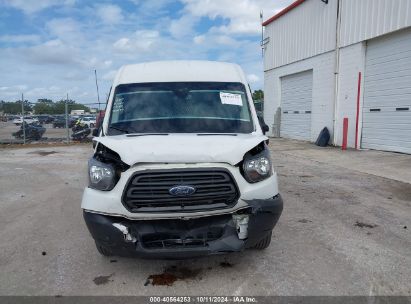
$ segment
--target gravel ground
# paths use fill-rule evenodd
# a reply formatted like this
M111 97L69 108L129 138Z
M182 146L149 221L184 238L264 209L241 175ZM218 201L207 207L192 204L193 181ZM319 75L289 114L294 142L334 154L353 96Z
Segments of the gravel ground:
M349 151L344 153L335 148L319 149L308 143L272 139L271 146L273 159L279 176L280 188L285 204L284 212L275 230L271 246L265 251L246 251L242 253L183 261L157 261L121 258L104 258L98 254L83 221L80 206L82 190L86 183L86 162L91 153L91 145L80 145L65 147L35 147L19 149L0 149L0 295L317 295L411 295L411 177L411 156L391 153L368 151ZM163 273L166 269L179 279L170 286L153 286L146 281L150 276Z

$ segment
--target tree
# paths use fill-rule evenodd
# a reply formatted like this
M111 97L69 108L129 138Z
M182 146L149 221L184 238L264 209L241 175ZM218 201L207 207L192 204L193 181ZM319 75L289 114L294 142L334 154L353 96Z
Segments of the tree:
M255 90L252 95L253 95L253 99L256 110L258 113L262 113L264 108L264 92L261 90Z
M85 112L89 112L90 110L88 107L82 104L79 104L77 103L73 100L69 100L67 101L68 107L68 113L69 113L73 110L84 110ZM65 106L66 100L60 100L55 103L55 113L53 114L64 114L65 112Z
M66 101L64 100L60 100L56 102L54 108L54 114L65 114L65 107ZM74 103L74 101L69 100L68 102L68 106L70 103ZM67 111L70 113L70 110Z
M42 98L44 99L39 99L38 98L37 103L43 103L50 104L54 102L50 99L48 99Z
M58 101L54 102L50 100L46 99L39 99L35 106L40 112L35 111L38 114L65 114L65 112L66 100L62 99ZM86 105L76 103L76 101L72 100L67 100L68 108L68 112L70 115L71 110L82 109L86 111L84 112L89 112L90 110Z
M37 115L42 114L54 115L55 114L65 114L65 110L66 100L61 100L54 102L49 99L42 98L37 100L37 102L32 105L26 99L24 102L24 109L25 113L32 111ZM6 114L11 114L15 115L17 114L21 114L21 101L12 102L0 101L0 110ZM83 110L86 112L90 112L90 108L84 105L76 103L76 101L72 100L68 100L68 114L73 110Z
M6 114L11 114L15 115L17 114L21 114L22 110L22 107L21 100L13 102L0 101L0 111L2 111ZM32 108L30 104L26 99L24 102L24 111L27 112L32 111Z
M253 95L253 99L255 102L258 101L263 101L264 99L264 92L261 90L255 90L252 95Z
M54 114L54 104L52 100L46 99L38 99L36 104L33 107L35 114Z

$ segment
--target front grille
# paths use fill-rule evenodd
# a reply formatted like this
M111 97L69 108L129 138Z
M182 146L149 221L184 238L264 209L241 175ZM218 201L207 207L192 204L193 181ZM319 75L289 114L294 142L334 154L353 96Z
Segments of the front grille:
M167 233L159 234L155 234L145 235L142 239L142 243L145 248L150 249L174 248L185 247L207 247L209 242L217 240L221 237L223 233L223 229L219 228L211 229L205 233L199 233L191 235L183 235Z
M236 202L239 196L239 192L235 182L228 170L224 169L183 169L179 170L154 170L138 172L131 177L125 189L123 196L123 203L130 212L155 212L178 211L183 212L227 208L233 206ZM192 195L185 197L172 196L169 192L171 188L180 185L187 185L195 187L196 191Z

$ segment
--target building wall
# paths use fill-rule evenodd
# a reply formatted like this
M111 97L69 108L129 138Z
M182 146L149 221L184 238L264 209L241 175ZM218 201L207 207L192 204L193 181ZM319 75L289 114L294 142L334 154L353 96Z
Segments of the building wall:
M327 127L330 131L332 139L334 131L334 68L335 52L328 52L328 53L317 56L278 68L265 73L265 99L271 101L265 105L264 119L272 131L275 122L274 119L277 108L281 106L281 77L312 69L313 71L313 97L311 127L312 132L311 137L311 141L315 141L323 127ZM355 137L357 110L358 80L360 71L362 74L361 80L359 118L358 143L359 146L360 142L362 119L362 107L363 103L365 56L366 46L363 42L340 49L339 87L337 103L337 116L335 124L336 145L341 145L343 136L343 120L345 117L349 119L348 140L348 147L355 148Z
M360 144L360 139L362 120L363 90L366 44L361 42L347 47L340 50L339 79L339 89L337 103L336 131L335 129L336 138L335 145L342 146L343 130L343 119L347 117L349 122L348 135L348 147L355 148L355 133L356 127L357 107L358 85L359 73L362 72L359 117L358 147Z
M264 36L270 38L269 42L266 46L264 60L264 69L265 71L297 61L330 51L335 48L336 40L336 26L337 4L337 0L330 0L328 6L319 0L308 0L299 6L273 22L266 26Z
M270 126L270 132L272 132L275 123L274 119L277 109L281 103L281 77L309 70L313 70L313 89L311 127L311 141L315 141L323 128L326 127L333 133L334 102L334 60L335 56L334 52L329 52L324 54L291 64L280 67L266 72L265 75L265 92L264 119L266 123Z
M269 24L265 28L264 37L270 39L265 48L264 67L265 71L318 55L335 49L336 43L336 29L338 0L330 0L328 5L319 0L307 0L283 16ZM341 0L341 6L340 47L344 47L411 26L411 0Z
M397 30L411 26L411 0L342 0L341 17L341 29L340 46L343 47L380 36Z
M311 140L315 141L322 128L327 125L335 140L333 144L342 145L343 121L344 117L349 118L348 147L355 147L355 136L357 108L358 72L362 72L362 76L359 117L358 146L361 142L362 112L365 70L366 40L381 36L411 26L411 0L341 0L340 56L338 85L337 108L334 113L335 75L334 77L335 62L337 0L329 0L328 6L318 0L307 0L297 7L265 27L265 36L270 38L265 50L264 66L265 74L265 119L268 125L272 128L276 111L281 104L280 77L307 70L313 69L313 81L312 130Z

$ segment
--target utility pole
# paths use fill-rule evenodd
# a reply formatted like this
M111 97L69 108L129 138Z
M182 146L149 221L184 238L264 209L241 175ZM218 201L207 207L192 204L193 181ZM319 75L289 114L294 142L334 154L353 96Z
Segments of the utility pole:
M26 142L26 130L25 130L26 128L24 118L24 97L23 92L21 98L22 115L22 120L23 136L23 143L25 146Z
M101 108L100 110L100 104L99 91L97 77L97 73L96 69L94 70L95 74L95 80L97 93L98 103L98 108L100 112Z
M263 24L263 10L260 11L260 16L261 32L261 41L260 45L261 43L262 53L262 57L264 57L264 47L263 43L264 39L264 28L262 24Z
M65 105L65 111L66 125L67 137L66 139L68 145L69 142L69 127L68 110L68 93L67 93Z

